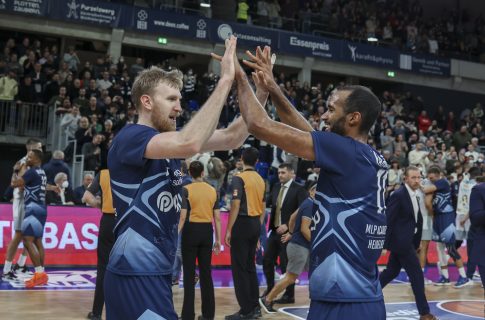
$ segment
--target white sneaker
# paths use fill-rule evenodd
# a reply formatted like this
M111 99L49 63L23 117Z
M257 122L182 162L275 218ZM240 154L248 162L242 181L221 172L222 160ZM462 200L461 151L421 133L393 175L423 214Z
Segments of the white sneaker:
M425 285L429 285L434 284L432 283L434 282L429 279L425 277L424 278L424 283Z
M481 279L481 277L479 273L478 272L477 270L473 275L473 279Z

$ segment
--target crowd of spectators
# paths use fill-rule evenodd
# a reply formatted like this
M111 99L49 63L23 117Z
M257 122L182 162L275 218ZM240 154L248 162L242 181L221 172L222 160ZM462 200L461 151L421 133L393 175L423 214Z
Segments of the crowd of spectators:
M19 83L17 92L7 99L53 106L63 132L78 143L68 145L66 149L55 151L51 160L47 164L49 181L61 185L66 181L71 181L69 169L62 163L71 161L73 154L84 154L84 170L88 173L95 173L106 166L107 150L115 134L127 124L136 122L136 111L130 100L133 79L145 66L142 58L136 58L130 66L121 58L114 63L109 55L98 56L95 63L79 60L75 48L69 47L64 54L58 52L57 46L44 46L26 37L18 44L14 38L7 41L0 59L0 93L6 93L1 81L8 79ZM431 165L437 165L444 169L452 182L459 181L469 168L476 165L483 166L485 142L485 132L483 128L483 107L479 102L474 106L464 107L458 115L442 106L429 115L422 97L416 97L410 92L401 93L384 91L380 95L383 105L383 110L369 137L369 144L381 152L392 167L389 176L389 191L401 183L402 168L410 164L420 167L424 174ZM343 83L301 83L295 78L290 78L284 73L275 75L282 90L297 110L302 113L316 130L322 130L326 124L320 119L326 110L326 99L334 88ZM297 180L303 183L318 178L318 169L313 167L313 163L297 158L263 142L250 137L245 144L257 147L260 151L258 170L264 178L270 182L276 180L276 170L281 162L291 162L296 170ZM177 121L177 126L182 127L200 107L214 89L218 79L217 74L207 73L200 76L189 69L184 71L183 110ZM238 150L227 152L216 152L211 155L199 155L197 159L208 165L206 177L224 194L231 176L237 172ZM229 95L221 115L219 127L226 127L238 114L237 93L234 88ZM77 198L90 175L83 185L66 187L78 190L61 199L61 203L80 203ZM273 118L277 118L276 110L270 99L266 107L268 112ZM159 65L167 70L172 68L168 62ZM50 200L59 202L59 198ZM58 177L59 172L65 173Z

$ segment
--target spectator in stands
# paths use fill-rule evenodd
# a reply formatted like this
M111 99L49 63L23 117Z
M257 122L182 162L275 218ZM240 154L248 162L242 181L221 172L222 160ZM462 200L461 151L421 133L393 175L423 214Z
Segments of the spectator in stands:
M75 133L75 137L77 144L76 154L81 154L82 146L86 143L88 143L92 141L93 137L96 133L94 129L94 128L89 125L89 121L87 117L82 117L79 121L78 129Z
M61 172L65 173L67 175L67 179L70 180L70 176L71 176L69 167L67 165L64 161L64 152L60 150L55 150L52 154L52 158L45 164L42 167L45 172L47 179L47 184L54 184L54 180L56 175Z
M80 65L80 61L74 48L74 46L69 46L68 48L68 52L64 53L63 60L67 65L69 69L72 73L77 74L78 68L79 63Z
M92 183L93 179L94 179L93 174L89 173L85 173L83 177L83 180L81 186L76 187L73 192L74 192L75 199L76 199L78 203L83 203L82 200L84 194L89 185Z
M103 125L100 123L98 121L99 118L98 117L96 114L93 114L89 117L91 125L97 133L101 133L103 130Z
M78 124L81 117L80 115L79 108L76 104L74 104L71 109L69 113L65 113L62 118L61 120L60 127L61 125L61 130L64 131L68 139L70 140L75 138L75 134L78 128Z
M82 147L82 153L84 157L84 170L89 171L98 171L101 163L101 144L103 140L103 134L95 134L93 137L92 142L85 143Z
M56 110L59 106L62 106L64 99L67 98L67 90L65 86L60 86L59 89L58 94L52 97L48 103L49 106L54 106Z
M463 125L460 127L460 131L454 133L453 136L453 146L458 150L463 149L461 148L466 148L467 146L470 142L472 138L471 134L468 131L468 130L467 126Z
M81 108L85 108L84 109L88 108L89 104L89 102L87 98L86 97L86 89L84 88L80 88L79 91L79 93L77 97L73 99L73 104L75 104Z
M135 63L131 65L130 69L129 74L132 79L135 79L139 72L141 72L144 68L143 59L141 58L136 58Z
M4 76L0 78L0 100L2 100L13 101L18 92L18 85L15 72L12 70L8 70L7 74Z
M42 66L39 62L34 65L34 72L29 75L32 77L32 83L34 87L35 91L35 101L40 103L43 99L43 91L47 80L45 74L42 70Z
M71 102L68 96L62 100L62 105L58 105L55 110L56 115L63 115L70 112L72 108Z
M97 87L96 82L96 80L92 79L89 82L88 87L86 90L86 95L88 98L93 97L100 97L101 94Z
M101 91L102 90L106 90L110 88L113 84L111 80L110 81L110 76L109 72L105 71L102 75L102 78L97 80L96 83L96 88Z
M250 7L249 6L246 0L239 0L238 3L236 16L237 20L237 22L245 24L247 24L249 19L249 15L248 12Z
M393 133L391 128L387 128L384 130L384 134L383 134L380 139L381 143L381 147L382 151L388 151L390 155L391 154L393 153L394 143L393 143L395 140L394 136L392 135Z
M88 107L84 107L80 108L80 112L83 117L87 117L90 118L92 114L93 115L101 116L101 112L97 105L97 100L99 100L95 97L93 96L89 98L89 102Z
M418 129L422 131L422 132L426 134L431 124L431 119L429 118L426 110L423 110L418 117Z
M61 172L56 175L54 179L55 185L59 188L59 192L51 191L50 190L46 191L46 205L72 205L79 204L75 198L73 190L69 186L68 179L66 173Z
M15 73L20 75L24 74L23 67L18 61L18 57L17 54L13 53L10 56L10 60L7 65L7 66L9 70L13 70Z
M19 104L23 102L28 103L32 103L36 101L36 93L33 85L32 84L32 79L30 75L26 75L28 76L25 76L18 90L17 98L16 99Z
M104 121L104 130L100 131L103 135L104 137L104 141L108 141L113 138L114 134L113 129L113 124L112 120L108 119Z
M53 73L51 81L47 81L44 91L44 97L43 101L47 103L57 94L59 93L61 83L60 81L59 74L57 73Z
M417 143L416 144L415 149L409 152L408 157L409 164L414 166L418 166L418 164L421 168L425 168L427 164L428 160L427 158L428 152L424 150L424 146L423 143L419 142Z

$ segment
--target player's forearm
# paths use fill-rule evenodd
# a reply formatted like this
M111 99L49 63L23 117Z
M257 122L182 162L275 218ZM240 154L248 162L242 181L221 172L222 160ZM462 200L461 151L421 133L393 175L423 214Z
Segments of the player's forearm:
M247 77L244 73L237 73L237 83L239 103L240 110L243 117L250 132L254 129L259 126L263 126L264 122L269 119L268 115L257 99L252 89L249 84Z
M240 147L247 138L249 134L247 127L242 117L240 117L230 124L227 128L215 131L214 133L204 145L201 150L202 152L213 151L231 150Z
M216 232L215 231L216 242L220 242L221 238L221 228L220 213L218 209L217 212L214 212L214 221Z
M314 131L312 127L308 122L296 109L286 97L278 86L272 86L270 93L272 100L275 106L279 117L282 122L295 128L305 131L309 132Z
M195 153L198 153L202 148L205 142L211 137L215 130L219 120L220 114L228 95L232 85L233 80L221 79L214 91L200 110L188 124L180 132L182 140L188 141L187 144L194 148Z

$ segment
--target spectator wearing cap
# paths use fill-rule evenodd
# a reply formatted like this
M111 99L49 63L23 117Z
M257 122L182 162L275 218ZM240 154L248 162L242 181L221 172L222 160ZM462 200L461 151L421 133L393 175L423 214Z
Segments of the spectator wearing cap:
M14 71L12 70L8 70L7 74L4 76L0 78L0 100L2 100L13 101L18 92L18 83L16 79L16 75Z

